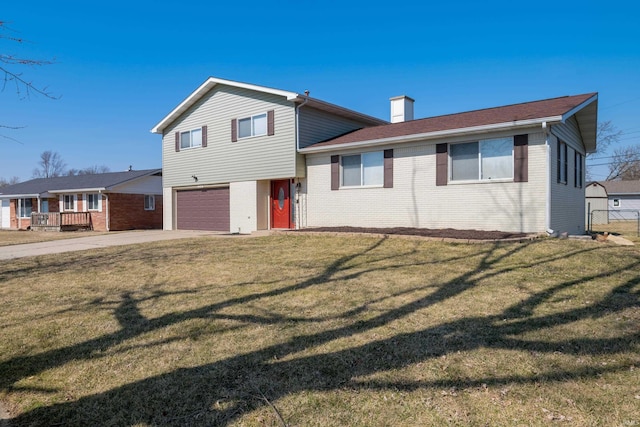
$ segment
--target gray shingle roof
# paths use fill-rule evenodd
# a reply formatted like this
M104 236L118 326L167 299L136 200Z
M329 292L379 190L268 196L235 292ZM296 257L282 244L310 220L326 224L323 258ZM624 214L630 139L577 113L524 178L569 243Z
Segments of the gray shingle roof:
M563 115L590 99L596 97L597 93L590 93L579 95L562 97L491 108L460 113L376 126L356 130L329 140L316 143L310 146L314 148L328 146L406 136L456 129L461 129L494 124L511 122Z
M138 170L87 175L65 176L50 178L39 178L0 188L0 197L9 197L13 195L36 195L51 192L69 190L96 189L103 189L108 190L115 186L150 175L161 173L162 169L150 169L146 170Z
M640 180L632 180L628 181L599 181L598 183L605 187L608 195L636 194L640 194Z

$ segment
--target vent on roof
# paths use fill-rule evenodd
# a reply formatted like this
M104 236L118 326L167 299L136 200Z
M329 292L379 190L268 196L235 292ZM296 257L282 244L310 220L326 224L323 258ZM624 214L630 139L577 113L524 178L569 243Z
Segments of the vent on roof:
M395 123L407 121L414 119L414 99L404 95L390 98L391 106L391 123Z

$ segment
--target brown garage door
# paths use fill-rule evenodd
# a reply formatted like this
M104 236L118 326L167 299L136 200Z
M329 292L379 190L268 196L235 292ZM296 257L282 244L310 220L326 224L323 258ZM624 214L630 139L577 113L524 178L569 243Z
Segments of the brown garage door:
M219 188L196 190L185 190L177 192L177 228L185 230L197 230L230 231L229 187L223 188Z

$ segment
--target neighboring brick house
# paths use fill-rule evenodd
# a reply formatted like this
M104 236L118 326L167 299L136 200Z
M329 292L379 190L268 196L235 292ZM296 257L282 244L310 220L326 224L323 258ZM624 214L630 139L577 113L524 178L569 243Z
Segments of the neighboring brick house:
M37 218L38 224L33 224L33 229L42 228L49 224L57 224L53 220L49 223L48 215L31 215L63 213L76 225L87 224L89 228L99 231L111 231L135 229L153 229L162 228L162 169L145 170L36 179L5 187L0 189L0 199L2 210L0 229L31 229L32 218ZM52 219L58 216L51 215Z

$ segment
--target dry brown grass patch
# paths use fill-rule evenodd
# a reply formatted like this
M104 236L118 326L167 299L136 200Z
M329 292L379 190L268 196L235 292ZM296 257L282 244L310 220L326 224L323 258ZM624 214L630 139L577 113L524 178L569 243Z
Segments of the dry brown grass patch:
M282 425L278 411L288 425L547 425L551 420L576 425L622 425L638 421L638 404L640 253L635 247L615 247L589 242L545 240L516 244L448 244L399 239L284 235L252 239L205 239L165 242L0 262L0 328L0 397L10 408L16 425L263 425Z

